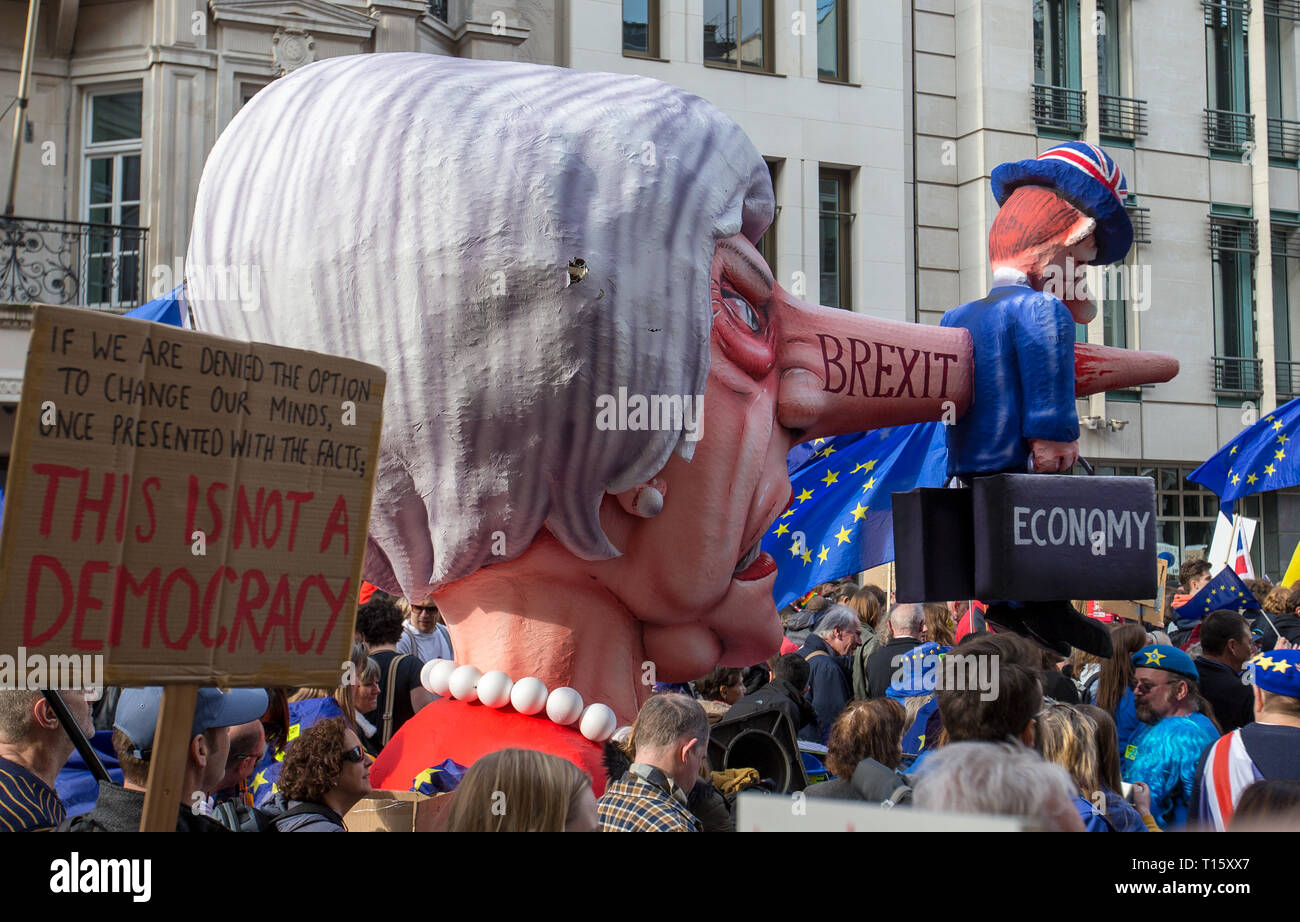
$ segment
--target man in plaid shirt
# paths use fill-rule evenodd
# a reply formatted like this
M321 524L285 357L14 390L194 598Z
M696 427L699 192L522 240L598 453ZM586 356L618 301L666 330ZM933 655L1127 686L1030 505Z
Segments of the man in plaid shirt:
M707 718L701 705L692 698L678 694L653 695L643 706L636 721L633 738L636 746L633 764L621 779L609 785L597 805L601 831L665 831L698 832L701 825L687 807L687 796L698 779L706 751L709 731Z

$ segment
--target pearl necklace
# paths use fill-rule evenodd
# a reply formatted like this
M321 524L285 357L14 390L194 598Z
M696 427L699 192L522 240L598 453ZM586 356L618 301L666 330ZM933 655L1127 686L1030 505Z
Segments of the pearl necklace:
M540 679L528 675L514 682L504 671L495 670L485 673L471 665L457 665L453 660L435 659L424 664L421 673L421 683L426 690L441 697L451 696L468 703L478 701L490 708L498 709L510 703L519 714L538 715L544 710L547 717L557 725L570 726L576 722L583 737L599 744L613 735L617 726L617 718L613 710L603 703L593 703L585 707L581 696L575 689L565 686L549 691Z

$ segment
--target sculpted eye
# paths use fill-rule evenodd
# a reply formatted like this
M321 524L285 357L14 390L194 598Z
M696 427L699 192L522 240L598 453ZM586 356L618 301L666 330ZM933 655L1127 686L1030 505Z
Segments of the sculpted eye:
M723 284L720 292L723 301L727 306L751 331L756 333L760 331L761 325L758 315L744 297L728 286Z

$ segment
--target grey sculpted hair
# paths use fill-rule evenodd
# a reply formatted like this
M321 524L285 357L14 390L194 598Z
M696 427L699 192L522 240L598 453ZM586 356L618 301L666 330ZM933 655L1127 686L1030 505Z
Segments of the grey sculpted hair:
M189 300L200 328L226 336L349 356L383 366L389 375L364 577L386 590L417 599L484 566L521 555L544 526L580 559L605 559L618 554L598 522L603 493L627 490L660 472L674 451L689 461L694 447L688 428L609 432L596 427L596 398L608 394L703 396L710 356L710 272L717 240L740 233L756 242L770 223L775 202L766 165L742 130L711 103L651 78L423 54L366 54L318 61L272 83L236 115L209 155L199 188L188 254ZM257 291L232 303L215 288L210 267L252 267ZM571 283L567 265L580 257L587 275Z
M914 801L915 807L932 810L1029 817L1044 827L1056 828L1056 816L1063 810L1071 810L1076 788L1065 768L1046 761L1035 751L1015 743L971 742L949 743L927 758L924 771L915 785Z
M848 631L859 627L861 622L856 611L848 606L841 603L834 603L823 610L814 633L824 639L831 637L836 629Z

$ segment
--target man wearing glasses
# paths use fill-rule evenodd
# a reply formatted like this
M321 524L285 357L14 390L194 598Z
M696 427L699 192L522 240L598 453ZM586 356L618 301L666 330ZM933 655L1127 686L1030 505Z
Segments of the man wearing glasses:
M1134 653L1132 661L1136 667L1134 693L1137 715L1142 724L1122 755L1122 777L1128 783L1144 782L1150 787L1151 811L1162 830L1186 822L1196 778L1196 769L1201 753L1220 736L1218 727L1205 712L1211 709L1198 690L1199 673L1191 658L1181 650L1167 644L1151 644Z
M254 806L246 782L264 757L266 749L265 732L261 720L257 719L230 729L230 752L226 764L226 771L213 795L214 817L231 831L264 831L270 823Z

